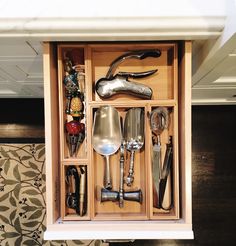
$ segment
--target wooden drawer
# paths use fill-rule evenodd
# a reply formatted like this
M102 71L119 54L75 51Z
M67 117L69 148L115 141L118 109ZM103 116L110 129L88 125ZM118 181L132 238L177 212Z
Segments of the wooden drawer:
M47 195L47 230L45 234L45 239L123 239L193 238L192 226L191 191L191 42L186 42L126 43L44 43L45 108ZM124 184L124 191L142 190L142 202L124 201L124 207L120 208L117 202L110 201L102 202L97 196L103 186L104 166L104 158L93 150L92 139L92 133L94 114L100 106L111 105L118 111L120 117L124 119L129 109L134 108L141 108L144 113L144 125L145 141L141 150L135 152L135 158L134 167L135 179L131 188ZM156 73L145 78L139 78L138 82L146 85L152 89L152 97L149 101L129 94L118 94L106 99L99 97L95 90L95 84L97 80L105 76L111 63L118 57L130 51L156 49L161 50L161 56L157 58L131 59L121 63L116 72L137 72L158 69ZM63 81L66 75L64 70L65 60L68 56L76 57L76 63L84 74L83 84L84 100L84 117L79 120L85 124L85 138L75 157L71 157L66 140L65 123L73 119L71 115L65 113L67 102ZM160 136L162 145L162 161L164 161L166 146L171 135L173 146L173 158L171 173L168 178L164 202L172 201L172 207L166 210L154 207L152 165L153 133L150 126L150 113L159 107L164 107L168 110L170 118L169 127L162 132ZM79 169L83 167L86 172L87 180L86 184L85 213L81 216L73 209L66 207L66 195L69 189L65 179L67 167L71 165ZM113 190L119 191L120 179L120 152L118 151L110 157L111 165L111 174L113 185ZM129 171L128 163L130 159L129 151L125 151L125 175Z

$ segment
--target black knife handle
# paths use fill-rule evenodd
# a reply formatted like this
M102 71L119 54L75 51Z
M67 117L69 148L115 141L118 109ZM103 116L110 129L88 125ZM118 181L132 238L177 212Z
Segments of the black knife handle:
M149 50L137 50L126 53L122 55L117 58L112 62L108 71L105 78L110 79L114 76L114 72L118 65L127 59L138 59L142 60L149 57L152 58L157 58L161 56L161 51L158 49L151 49Z
M153 69L155 70L151 70L142 72L123 72L121 71L116 74L119 76L125 77L138 78L143 78L151 75L155 73L155 71L156 73L158 69Z
M139 58L141 60L149 57L152 58L156 58L160 57L161 53L161 51L157 49L153 50L148 50L138 51L137 54L137 58Z

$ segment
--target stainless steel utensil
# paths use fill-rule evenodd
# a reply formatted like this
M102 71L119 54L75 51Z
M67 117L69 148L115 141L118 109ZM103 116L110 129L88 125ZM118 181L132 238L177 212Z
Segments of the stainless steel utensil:
M105 159L105 164L104 187L107 189L112 189L112 182L111 178L110 169L109 156L113 154L120 148L122 136L121 131L120 119L118 111L114 107L110 106L101 106L95 113L93 125L92 136L92 144L95 151L101 155L103 155Z
M126 114L124 126L124 137L126 145L126 149L131 152L130 160L129 173L126 179L126 184L130 187L134 180L134 155L135 151L140 150L142 147L144 143L144 113L143 109L139 108L130 108Z
M173 164L173 151L172 138L170 135L169 140L169 144L168 142L166 150L165 154L165 157L161 174L159 188L159 207L160 207L165 210L167 210L171 209L172 205L172 198L171 185L168 186L168 180L170 184L170 180L171 168Z
M102 188L101 190L101 194L96 195L101 198L99 200L102 202L110 201L115 202L119 201L119 205L121 209L124 206L120 206L120 202L121 196L120 198L120 193L119 191L115 191L109 190ZM127 201L133 201L138 202L141 204L143 199L142 194L141 188L137 190L133 191L123 191L122 196L122 201L126 200Z
M122 208L123 208L124 204L124 200L131 201L135 201L141 203L142 203L142 193L141 189L136 190L132 191L124 191L124 165L125 157L124 159L125 144L124 140L122 136L122 138L120 149L120 180L119 191L118 191L109 190L102 188L100 194L99 193L97 197L100 197L100 201L102 202L109 201L115 202L118 201L119 203L119 207ZM123 137L123 135L123 122L121 118L122 134Z
M122 139L120 149L120 177L119 194L119 206L121 209L124 205L124 196L123 198L124 192L124 165L125 159L124 155L125 149L124 132L123 121L121 117L121 123L122 135Z

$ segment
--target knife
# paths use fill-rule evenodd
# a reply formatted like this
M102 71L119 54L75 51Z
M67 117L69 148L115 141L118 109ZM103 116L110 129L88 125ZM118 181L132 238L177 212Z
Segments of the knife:
M172 192L170 191L171 192L170 197L171 195L170 204L167 205L169 206L163 206L163 204L165 193L167 190L167 181L169 174L170 176L172 166L173 164L173 151L172 138L170 135L169 139L169 143L167 145L164 161L159 184L159 207L165 210L169 210L172 206Z
M153 155L152 164L153 182L154 180L153 193L154 198L153 201L153 206L158 208L159 201L158 196L159 198L159 183L160 179L161 163L161 147L160 138L158 135L157 140L157 141L153 146Z

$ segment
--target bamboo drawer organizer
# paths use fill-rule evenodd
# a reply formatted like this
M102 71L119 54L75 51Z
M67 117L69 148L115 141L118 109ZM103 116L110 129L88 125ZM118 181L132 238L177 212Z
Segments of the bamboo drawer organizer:
M98 232L101 225L106 226L111 223L115 224L114 230L120 230L123 234L112 236L95 233L89 238L135 238L162 238L160 232L165 231L175 231L172 235L170 232L168 238L178 238L176 231L189 231L179 238L191 238L191 194L188 190L191 185L191 163L186 164L191 158L191 153L186 152L191 149L191 138L185 134L191 134L191 114L190 101L191 97L189 80L190 76L191 42L164 42L144 43L44 43L45 96L47 179L47 192L48 212L46 238L52 239L50 231L60 227L66 231L70 230L81 231L75 238L88 238L87 231ZM92 143L92 131L94 114L98 108L106 105L111 105L116 109L123 120L129 108L142 108L144 112L144 126L145 140L142 149L135 152L134 173L134 182L132 187L124 186L125 191L141 189L142 193L142 203L131 201L124 201L124 207L120 208L117 202L107 201L102 203L97 196L98 192L103 185L104 173L104 157L94 151ZM120 71L129 72L137 72L158 69L156 73L145 78L140 78L136 81L150 87L153 92L151 100L139 98L129 94L118 94L106 99L100 98L95 90L95 84L97 80L105 76L112 62L118 57L125 53L136 50L146 50L149 49L157 49L161 51L161 56L157 58L147 58L142 60L131 59L121 63L116 72ZM83 68L84 76L84 84L82 85L84 93L84 117L81 121L85 124L85 138L76 156L71 158L66 142L65 123L72 120L71 116L65 113L66 105L66 98L63 80L65 76L64 65L65 57L69 54L77 54L79 66ZM163 161L169 136L172 136L173 150L173 160L171 171L167 181L166 195L167 203L172 199L172 207L167 210L153 207L153 187L152 164L153 152L152 131L150 127L150 113L158 107L164 107L168 109L170 117L169 127L160 134L162 148L161 155ZM79 216L74 209L66 207L66 194L69 190L65 179L67 167L71 165L75 166L78 170L82 165L86 171L86 210L84 216ZM110 157L110 164L113 190L119 191L120 173L120 152L118 151ZM140 233L140 229L131 229L130 237L124 234L125 228L132 222L142 227L143 223L151 227L149 233L153 232L153 236ZM125 154L125 165L124 176L128 174L130 154L126 149ZM64 239L70 234L65 234ZM154 233L159 230L159 234Z

